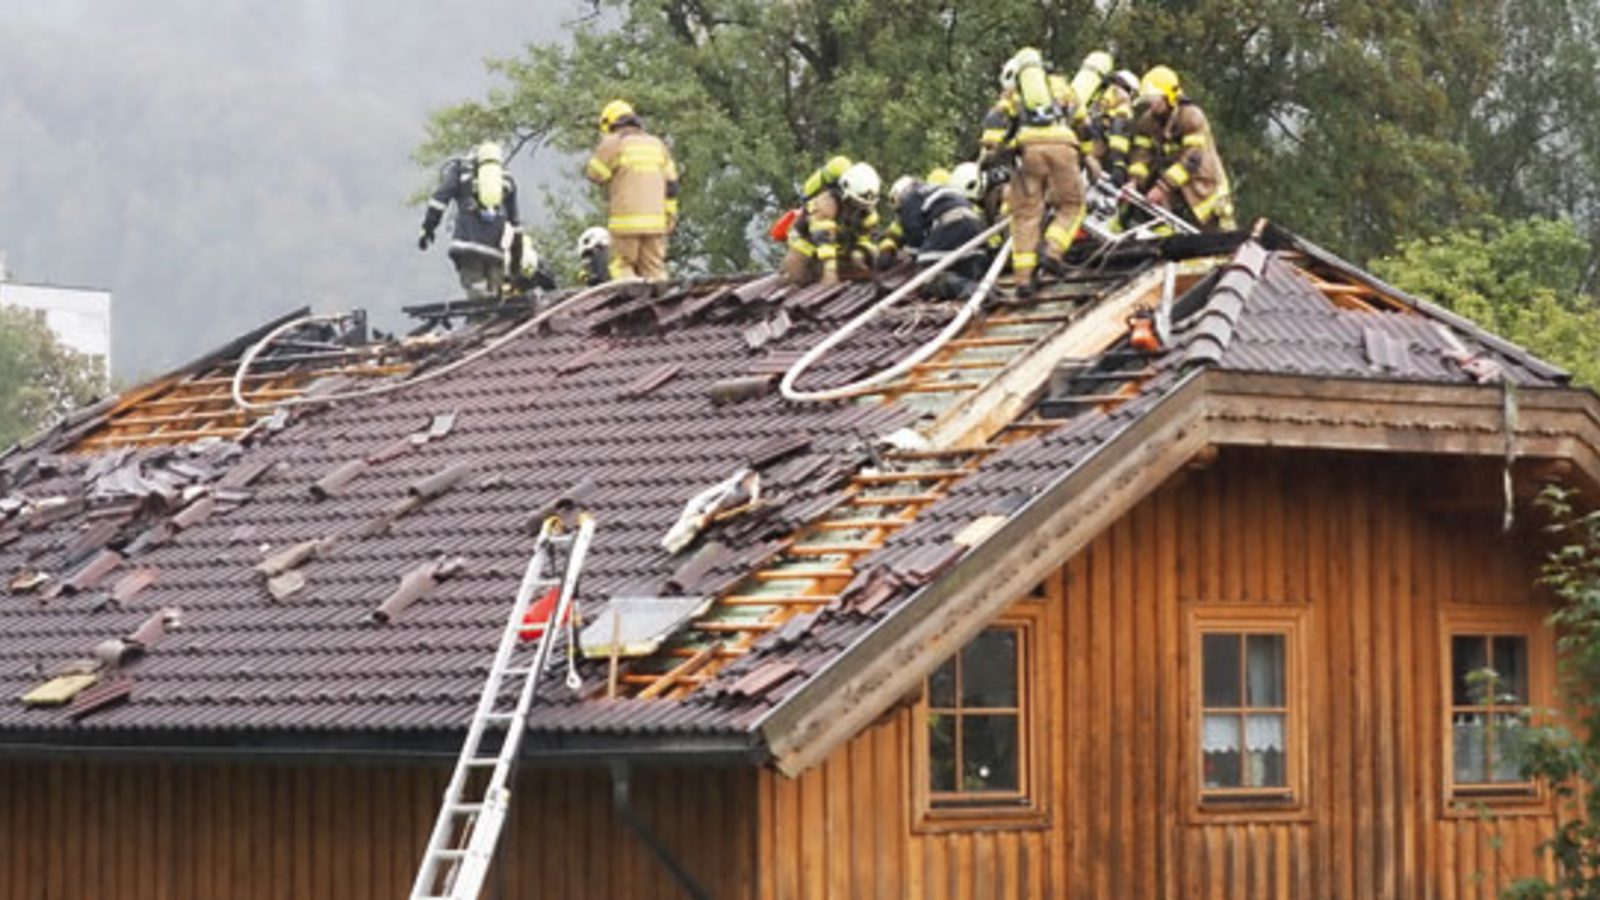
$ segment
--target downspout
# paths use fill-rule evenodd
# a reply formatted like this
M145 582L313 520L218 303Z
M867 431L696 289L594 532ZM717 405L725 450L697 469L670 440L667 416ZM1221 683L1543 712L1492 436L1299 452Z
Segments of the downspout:
M668 871L692 900L712 900L710 893L698 882L682 863L655 835L637 815L631 803L631 772L628 763L613 759L609 767L613 785L612 794L613 806L642 844Z

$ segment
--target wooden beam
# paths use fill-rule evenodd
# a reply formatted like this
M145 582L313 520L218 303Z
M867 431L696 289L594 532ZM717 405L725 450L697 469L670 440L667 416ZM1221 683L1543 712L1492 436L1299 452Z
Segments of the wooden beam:
M659 677L635 696L640 699L648 699L659 695L712 659L721 644L715 642L697 651L691 656ZM627 681L633 676L624 674L623 679Z
M1063 360L1097 356L1127 333L1127 316L1136 308L1159 300L1165 281L1165 269L1159 266L1138 276L1088 309L1072 321L1021 354L1000 374L941 414L925 433L934 445L941 448L970 446L987 442L989 438L1017 419L1046 386L1053 371ZM1217 259L1207 258L1177 263L1179 276L1195 276L1216 266Z

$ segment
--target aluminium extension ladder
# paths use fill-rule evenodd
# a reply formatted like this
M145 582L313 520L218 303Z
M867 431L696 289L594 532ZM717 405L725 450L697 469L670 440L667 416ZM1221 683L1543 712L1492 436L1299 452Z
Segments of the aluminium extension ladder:
M570 639L569 615L582 564L595 528L592 518L582 514L576 531L568 530L559 519L551 518L543 524L497 649L410 895L411 900L476 900L490 867L509 806L511 792L508 784L536 690L560 634L568 633L569 685L576 674L570 662L575 650ZM524 618L533 601L557 586L561 593L529 663L525 651L519 654ZM546 572L559 549L565 566L557 578ZM515 691L514 705L500 695L508 687Z

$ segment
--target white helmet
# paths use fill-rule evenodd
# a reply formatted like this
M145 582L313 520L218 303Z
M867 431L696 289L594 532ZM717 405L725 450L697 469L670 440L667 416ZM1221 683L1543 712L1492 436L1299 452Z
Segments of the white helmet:
M586 255L600 248L609 248L610 242L609 232L605 227L593 226L583 231L578 242L578 251L580 255Z
M892 185L889 192L890 201L895 207L899 206L907 192L915 185L915 179L908 175L901 175Z
M952 173L950 187L958 191L971 200L980 201L983 191L981 170L976 162L967 161L956 166Z
M1014 89L1020 67L1017 57L1013 56L1004 65L999 76L1000 90L1005 91Z
M842 194L845 199L863 207L871 207L876 205L881 187L881 180L876 170L868 163L858 162L849 167L840 177L839 186Z

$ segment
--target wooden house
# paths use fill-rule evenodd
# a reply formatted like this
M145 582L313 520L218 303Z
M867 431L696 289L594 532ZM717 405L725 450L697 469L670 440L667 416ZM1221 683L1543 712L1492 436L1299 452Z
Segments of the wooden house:
M474 363L366 401L296 407L290 415L241 410L227 393L241 351L264 331L113 401L2 458L0 684L11 699L0 708L0 895L9 898L405 898L539 517L562 505L590 510L599 524L581 595L593 622L622 598L700 596L709 604L638 657L573 661L583 688L565 687L565 660L541 687L487 897L588 898L1488 898L1512 878L1551 870L1536 848L1562 816L1546 785L1524 780L1512 757L1522 714L1556 704L1550 599L1535 586L1543 551L1532 495L1553 480L1591 494L1600 484L1600 400L1550 364L1277 228L1128 248L1023 306L1003 301L910 377L831 404L787 403L772 386L802 351L877 298L873 284L789 290L770 278L593 292ZM419 350L351 353L355 366L279 354L243 383L249 398L313 397L328 382L403 381L507 332L507 321L489 316ZM864 333L810 375L820 385L878 370L940 330L950 311L934 304ZM712 525L679 554L660 546L688 498L744 468L761 475L763 503ZM1157 309L1161 348L1130 346L1128 313ZM301 348L352 338L291 330Z

